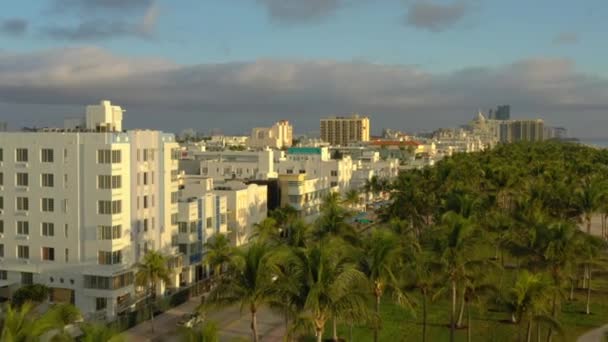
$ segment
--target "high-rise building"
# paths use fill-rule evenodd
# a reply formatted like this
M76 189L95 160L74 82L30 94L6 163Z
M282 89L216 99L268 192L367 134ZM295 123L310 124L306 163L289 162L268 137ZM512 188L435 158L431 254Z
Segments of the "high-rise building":
M321 139L333 145L337 145L344 146L354 142L364 142L370 140L370 121L368 117L355 114L349 117L336 117L321 119L320 129Z
M253 128L248 143L249 147L256 148L263 148L268 147L276 149L279 149L291 147L293 139L293 128L287 120L282 120L271 126L273 127Z
M66 129L47 129L34 131L0 133L0 285L0 296L6 297L22 285L38 283L48 286L51 290L50 301L74 303L86 316L110 318L132 306L140 295L133 284L136 264L148 250L158 250L171 257L170 267L176 268L182 263L170 238L176 230L178 208L177 157L178 147L173 135L158 131L140 130L122 131L122 109L105 100L98 105L87 107L85 125ZM178 286L176 274L167 287Z
M493 119L498 120L510 120L510 105L499 105L493 115Z
M526 120L507 120L499 122L499 128L498 133L500 142L508 143L522 141L540 141L544 140L544 121L541 119L530 119Z

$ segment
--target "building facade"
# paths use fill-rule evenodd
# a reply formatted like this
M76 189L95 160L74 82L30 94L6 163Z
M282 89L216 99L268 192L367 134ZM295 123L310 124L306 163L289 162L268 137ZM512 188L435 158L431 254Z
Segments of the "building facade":
M336 117L321 119L320 129L321 139L333 145L347 146L349 143L370 141L370 121L368 117L355 114L350 117Z
M252 130L248 142L249 147L256 149L270 148L279 149L287 148L292 146L293 136L293 126L286 120L281 120L273 125L272 127L254 128Z
M51 289L51 302L73 302L84 314L109 318L134 304L138 297L133 284L135 265L147 250L155 249L169 255L175 255L171 242L171 235L177 223L177 160L175 153L178 147L173 135L155 131L136 131L122 132L122 109L105 100L98 106L87 107L86 126L83 130L48 130L44 131L0 133L0 293L7 298L19 286L36 283L44 284ZM177 280L167 286L177 286ZM112 113L108 117L98 113Z

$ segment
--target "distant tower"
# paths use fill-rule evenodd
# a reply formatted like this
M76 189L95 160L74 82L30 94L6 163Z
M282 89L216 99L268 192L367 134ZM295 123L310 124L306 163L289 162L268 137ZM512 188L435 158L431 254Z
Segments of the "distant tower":
M510 105L501 105L497 107L497 108L494 116L496 120L510 120Z

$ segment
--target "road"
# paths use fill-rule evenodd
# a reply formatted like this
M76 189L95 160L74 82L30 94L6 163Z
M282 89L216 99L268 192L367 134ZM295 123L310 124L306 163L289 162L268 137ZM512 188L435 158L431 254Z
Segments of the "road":
M155 318L153 322L154 332L152 332L151 322L145 322L126 331L124 335L127 341L142 342L176 342L180 341L180 336L176 325L180 317L185 314L194 312L200 301L200 297L194 297L185 303L169 310ZM211 311L207 315L207 319L216 322L220 331L220 342L231 342L237 340L250 340L250 318L247 312L240 313L238 305L224 309ZM284 329L283 320L277 315L264 308L258 312L258 328L261 341L266 341L270 342L281 341L284 334Z

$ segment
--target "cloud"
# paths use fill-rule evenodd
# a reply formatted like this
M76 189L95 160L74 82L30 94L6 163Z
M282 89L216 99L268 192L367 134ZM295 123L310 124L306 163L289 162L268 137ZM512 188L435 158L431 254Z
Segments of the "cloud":
M259 120L273 120L288 117L299 125L316 128L320 116L353 112L371 113L377 127L396 127L435 127L458 124L468 119L479 108L490 108L500 103L510 103L516 112L556 118L555 124L595 128L600 135L607 127L597 123L591 125L581 114L591 110L598 114L596 120L601 120L608 109L608 79L578 71L571 60L545 58L527 59L496 67L472 67L445 73L431 73L417 66L376 64L364 62L340 62L329 60L305 60L301 61L265 60L216 64L180 65L164 60L116 56L102 49L89 47L51 50L27 54L0 53L0 103L28 106L36 104L81 106L107 98L127 108L134 127L146 126L152 122L165 129L203 126L246 129L250 125L260 124ZM578 114L575 119L565 114L559 117L560 113Z
M577 33L575 32L561 32L554 37L552 43L558 45L568 45L577 44L579 41L579 37Z
M20 36L26 33L28 27L28 23L26 20L18 18L12 18L10 19L0 20L0 34L12 36Z
M309 22L319 20L332 14L349 1L347 0L262 0L256 0L257 3L264 6L270 18L277 23L289 24L293 24Z
M416 0L408 6L408 10L405 19L406 24L423 30L427 30L435 33L447 30L455 25L464 18L471 6L466 1L456 1L450 4L437 3L430 0Z
M113 20L109 20L105 17L93 17L82 21L75 26L59 25L46 27L42 29L42 34L57 40L82 41L92 41L105 40L123 37L151 38L154 34L159 14L159 9L156 2L139 0L134 1L102 0L90 1L63 0L58 2L55 6L66 6L70 3L78 3L83 9L87 9L95 12L97 7L119 11L121 8L130 9L136 8L144 12L138 22L132 22L122 18L122 16L116 15Z
M51 3L51 10L56 12L75 11L87 12L96 11L112 11L116 12L131 11L136 11L149 8L155 2L152 0L53 0Z

